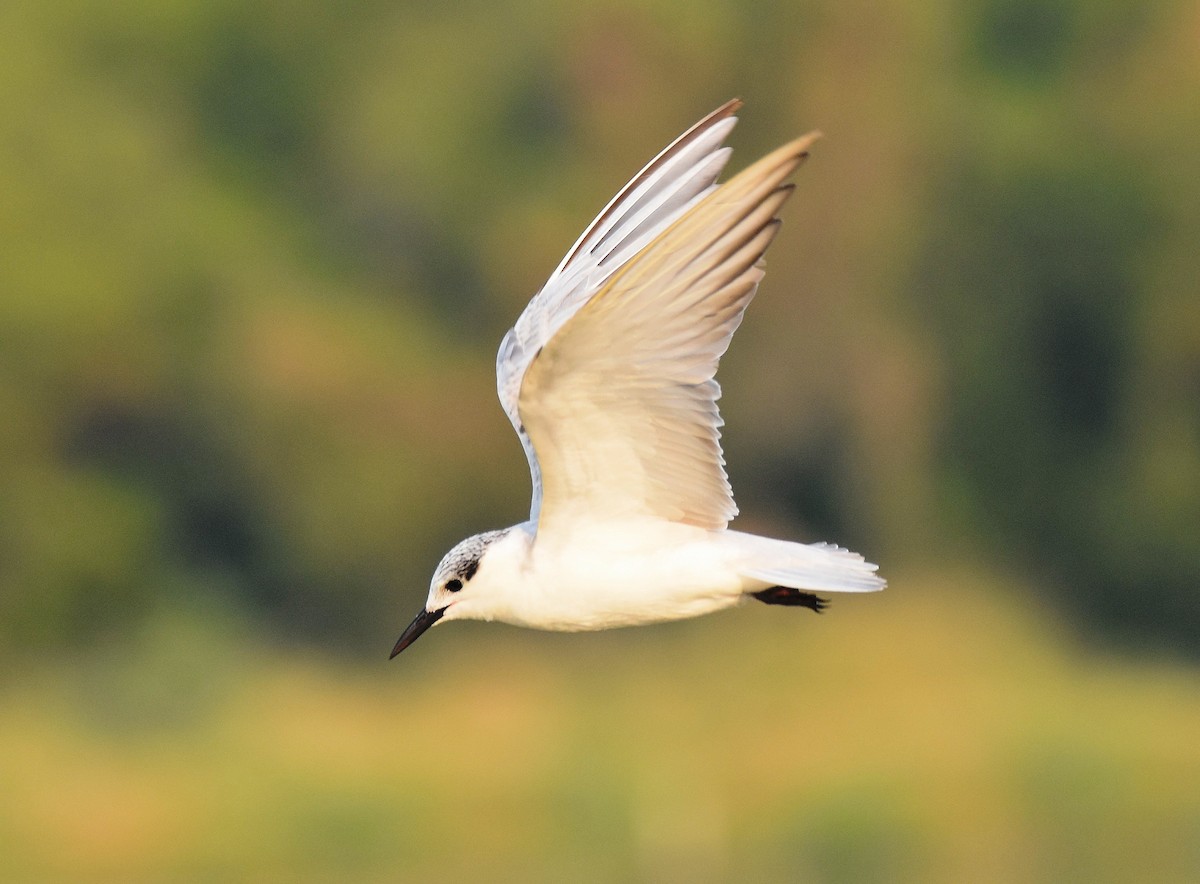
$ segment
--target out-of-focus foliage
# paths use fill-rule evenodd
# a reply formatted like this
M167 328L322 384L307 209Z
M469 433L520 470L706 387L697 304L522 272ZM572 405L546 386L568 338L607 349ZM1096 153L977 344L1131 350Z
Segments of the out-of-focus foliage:
M1194 649L1200 626L1200 338L1194 247L1200 236L1194 12L1189 5L1056 2L888 3L864 12L841 4L645 3L348 4L181 2L6 4L0 12L0 407L0 629L5 647L34 650L102 634L173 598L211 593L282 629L341 640L375 634L403 597L416 601L440 549L465 532L519 520L526 494L524 465L491 394L491 354L500 334L593 211L651 153L704 111L735 92L749 102L735 142L740 162L811 125L829 133L802 179L766 285L725 367L731 465L748 512L773 513L777 530L838 539L892 562L981 554L1032 573L1086 622L1162 636Z
M975 101L962 115L964 133L942 157L932 192L942 209L932 213L914 294L937 331L945 401L936 454L939 480L957 485L963 520L999 550L1044 572L1083 620L1115 630L1161 634L1194 651L1200 634L1200 283L1193 246L1199 233L1200 179L1183 166L1184 142L1200 132L1200 115L1193 103L1173 98L1200 81L1196 60L1180 69L1182 44L1149 9L1117 4L985 3L974 26L979 42L964 80Z

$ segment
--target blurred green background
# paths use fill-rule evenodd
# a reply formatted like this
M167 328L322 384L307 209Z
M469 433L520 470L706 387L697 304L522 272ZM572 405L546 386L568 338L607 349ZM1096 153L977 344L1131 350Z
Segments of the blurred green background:
M1200 10L1190 1L1034 0L468 2L14 2L0 8L0 880L434 880L1183 881L1200 879L1200 165ZM437 558L461 536L524 519L529 482L520 449L494 397L493 356L501 335L589 219L636 169L695 119L735 94L745 100L732 169L811 127L827 134L802 172L762 290L722 368L727 455L746 530L847 544L880 563L892 586L881 596L839 599L825 618L754 606L699 621L576 637L455 623L388 666L386 652L421 603Z

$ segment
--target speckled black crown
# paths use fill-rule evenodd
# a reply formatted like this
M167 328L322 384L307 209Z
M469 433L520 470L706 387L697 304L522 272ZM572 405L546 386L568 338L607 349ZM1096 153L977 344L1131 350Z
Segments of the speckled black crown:
M508 528L481 533L463 540L449 551L439 564L435 576L435 582L442 582L451 578L458 578L465 582L470 580L478 570L480 561L487 548L508 534L513 528Z

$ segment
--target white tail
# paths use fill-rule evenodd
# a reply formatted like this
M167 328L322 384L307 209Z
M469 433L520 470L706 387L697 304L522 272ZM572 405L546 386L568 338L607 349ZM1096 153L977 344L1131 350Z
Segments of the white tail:
M885 589L886 581L875 573L878 566L866 561L858 554L832 544L825 543L803 544L730 531L742 549L747 553L745 566L737 570L744 579L761 582L767 586L780 586L802 590L819 590L835 592L870 592ZM752 590L766 587L748 587Z

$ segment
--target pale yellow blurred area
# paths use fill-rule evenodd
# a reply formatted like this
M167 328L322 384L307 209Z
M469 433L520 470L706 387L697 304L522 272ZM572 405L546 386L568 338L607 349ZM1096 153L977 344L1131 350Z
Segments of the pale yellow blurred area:
M232 876L250 880L793 880L1186 881L1200 859L1200 686L1194 670L1091 651L1063 634L1033 599L1016 600L1012 587L971 577L901 572L883 597L842 599L823 617L790 618L758 605L694 622L599 637L550 635L476 625L434 631L400 669L323 662L291 652L220 652L220 623L199 637L194 624L159 623L107 685L82 686L63 667L7 692L0 708L3 870L6 880L174 880Z

